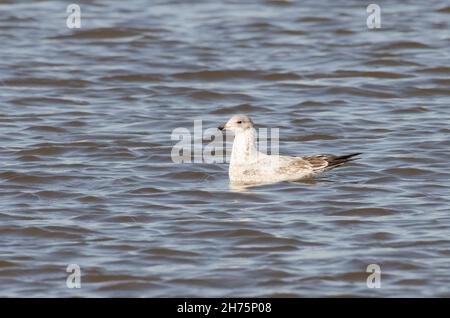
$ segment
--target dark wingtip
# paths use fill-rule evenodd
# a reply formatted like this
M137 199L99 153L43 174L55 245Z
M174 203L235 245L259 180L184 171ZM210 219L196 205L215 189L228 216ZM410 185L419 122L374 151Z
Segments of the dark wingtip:
M332 167L336 167L359 158L356 158L356 156L358 156L362 154L363 153L352 153L354 154L345 155L332 158L329 162L329 166Z
M355 157L362 155L362 153L355 153L351 154L342 156L340 156L337 158L335 159L339 159L342 160L346 162L351 161L358 159L358 158Z

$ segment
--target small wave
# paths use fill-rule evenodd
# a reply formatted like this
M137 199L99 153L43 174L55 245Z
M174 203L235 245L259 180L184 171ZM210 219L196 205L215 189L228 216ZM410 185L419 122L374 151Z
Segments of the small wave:
M407 113L420 113L427 112L430 110L425 107L421 106L416 106L414 107L400 108L392 109L391 112L394 113L400 113L398 114Z
M349 29L338 29L334 31L335 34L340 35L350 35L355 33L355 32Z
M431 81L437 84L444 85L450 85L450 79L448 78L440 78L438 79L434 79Z
M267 81L294 80L300 78L299 74L291 73L276 73L260 71L250 70L213 70L207 71L200 71L180 73L173 74L172 76L179 79L198 80L202 80L206 81L213 80L220 81L220 80L243 79L255 79Z
M64 133L68 131L67 130L63 128L51 126L39 125L37 126L32 126L28 128L24 129L27 130L44 132L60 133Z
M0 260L0 268L13 267L15 267L19 265L18 263L10 262L11 261Z
M86 80L68 79L60 79L38 78L21 78L19 79L7 79L3 81L4 84L10 86L27 86L25 87L36 86L41 87L43 86L58 87L81 88L86 87L92 84L91 82Z
M241 104L233 106L227 107L222 107L211 112L211 114L220 115L227 114L244 113L265 112L269 112L270 110L266 108L261 106L257 106L247 103L243 104Z
M42 106L55 105L88 105L88 102L80 100L73 100L60 98L40 97L31 97L27 98L22 98L14 99L10 101L13 104L24 106L26 105L29 106L39 106L44 105Z
M173 74L172 76L179 79L185 79L206 80L204 81L211 80L220 80L239 79L257 78L263 74L259 71L245 70L216 70L214 71L199 71L180 73Z
M131 82L159 82L163 80L164 76L160 74L126 74L122 75L108 76L100 78L100 80L105 81L110 81Z
M232 237L236 238L247 237L267 237L267 236L271 237L271 235L267 233L261 231L248 229L233 229L231 230L210 230L200 231L193 234L194 237Z
M309 134L311 135L299 136L294 136L283 139L285 141L291 141L302 142L320 140L333 140L340 139L340 137L335 135L321 134Z
M370 90L366 89L359 88L353 87L333 87L326 90L327 95L328 94L334 94L338 95L340 94L349 95L360 96L371 97L386 98L384 99L398 98L398 95L391 92Z
M450 72L450 67L446 66L439 66L441 67L436 67L424 68L417 70L418 72L429 73L447 74L449 74Z
M52 191L46 190L48 191L40 191L33 193L36 195L40 198L47 199L65 198L74 197L76 194L59 191Z
M415 286L423 286L428 285L428 281L423 279L401 279L403 280L398 280L396 283L396 285L400 285Z
M49 39L53 39L57 40L62 39L92 39L113 38L130 37L143 34L146 30L131 28L121 28L100 28L85 30L77 31L71 34L61 35L49 37Z
M354 208L356 209L351 209L332 213L332 215L345 216L385 216L397 214L397 212L390 209L382 208Z
M5 179L15 183L37 183L35 184L44 183L48 183L58 181L66 181L74 178L70 176L52 175L41 175L41 176L15 172L9 171L11 172L0 172L0 179Z
M199 180L203 180L211 176L208 173L204 172L187 171L183 171L181 172L171 172L164 175L164 178L178 180L176 179L188 180L192 179Z
M410 177L421 176L423 175L432 173L432 171L416 168L393 168L385 170L384 171L384 172L392 175L399 175L405 177Z
M450 13L450 6L446 6L448 7L444 7L440 9L436 10L436 12L443 13Z
M61 146L37 146L36 148L21 150L17 152L17 155L35 155L50 156L59 155L64 153L70 150L71 149Z
M58 227L46 227L48 228L40 227L27 227L21 228L15 227L6 228L0 229L0 234L6 235L29 236L39 238L49 238L53 239L57 238L66 239L79 239L83 238L83 232L78 229L73 229Z
M63 126L76 127L81 127L86 126L86 123L82 121L75 120L73 121L67 121L62 123Z
M184 251L167 248L149 248L147 249L141 250L140 253L147 254L162 256L167 256L186 257L199 257L201 254L195 252L189 251Z
M37 156L31 155L24 155L22 156L17 157L17 160L23 161L27 162L27 161L31 162L43 160Z
M404 74L390 72L376 71L354 71L338 70L340 71L336 71L333 75L340 78L341 77L360 77L381 78L390 78L394 79L401 78L413 77L413 75L402 73Z
M426 88L412 87L408 87L410 88L404 90L406 96L440 96L449 96L450 94L450 90L445 88Z
M360 77L375 78L391 79L404 78L412 77L415 75L407 74L403 73L403 74L391 72L381 71L368 71L346 70L338 70L333 73L329 74L312 74L307 76L314 79L331 78L356 78Z
M135 194L147 194L160 193L164 191L162 190L157 188L151 187L143 187L145 188L141 188L130 191L130 193Z
M397 60L391 59L375 59L377 60L372 60L365 62L366 65L385 66L420 66L420 64L413 62L404 60L396 59Z
M330 18L324 17L316 17L310 16L308 17L304 17L300 18L295 21L297 23L302 23L321 24L332 24L336 23L336 20Z
M412 41L399 41L401 42L392 43L379 47L380 50L389 50L408 49L428 49L432 48L431 46L424 44L420 42Z

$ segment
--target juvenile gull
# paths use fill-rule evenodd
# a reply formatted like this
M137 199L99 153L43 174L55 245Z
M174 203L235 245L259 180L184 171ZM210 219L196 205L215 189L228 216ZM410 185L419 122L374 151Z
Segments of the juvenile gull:
M361 153L355 153L341 156L327 155L321 155L298 157L275 155L269 155L259 152L256 145L256 131L250 118L244 115L235 115L224 125L217 128L220 130L233 132L235 136L233 144L229 169L229 177L231 183L240 184L246 184L269 183L284 181L294 181L307 178L310 178L355 159L354 157Z

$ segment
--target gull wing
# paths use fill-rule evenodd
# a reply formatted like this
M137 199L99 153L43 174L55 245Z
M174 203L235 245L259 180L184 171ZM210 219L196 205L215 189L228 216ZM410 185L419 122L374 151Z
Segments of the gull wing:
M345 163L355 159L355 156L359 155L359 152L354 154L346 155L342 156L326 155L320 155L301 157L283 157L277 170L278 173L287 174L299 174L297 173L311 174L313 175L339 166Z
M340 156L330 155L322 155L303 157L302 159L306 161L311 165L311 169L318 172L331 169L337 167L355 159L357 159L353 157L360 155L362 153L356 153L352 154Z

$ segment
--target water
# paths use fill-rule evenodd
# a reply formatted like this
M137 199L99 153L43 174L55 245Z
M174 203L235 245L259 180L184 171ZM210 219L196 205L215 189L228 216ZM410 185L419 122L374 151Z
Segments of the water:
M100 297L217 296L450 296L450 213L449 204L450 34L449 29L450 5L449 1L403 1L401 5L381 0L382 29L369 30L366 24L366 4L362 1L180 1L78 1L82 11L82 29L68 30L65 1L0 2L0 235L0 296ZM312 182L272 184L238 191L229 187L226 164L191 163L175 164L171 161L172 130L181 126L193 131L193 120L203 120L204 129L219 126L235 113L247 113L259 126L280 128L280 152L294 155L363 152L361 160L335 170ZM66 284L68 264L78 264L81 270L81 289L68 289ZM367 288L367 265L378 264L381 269L381 289Z

